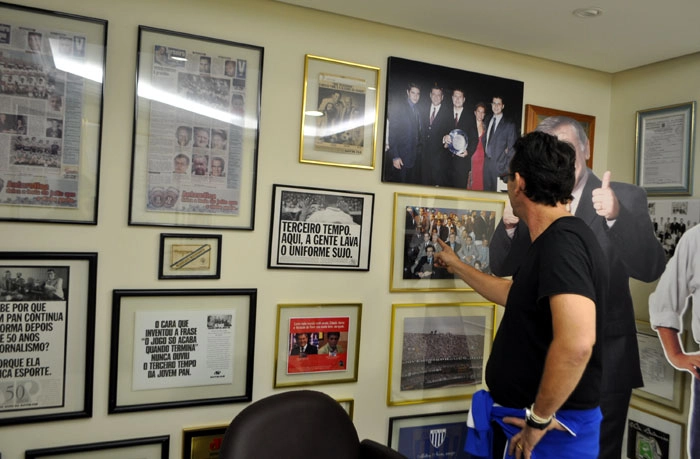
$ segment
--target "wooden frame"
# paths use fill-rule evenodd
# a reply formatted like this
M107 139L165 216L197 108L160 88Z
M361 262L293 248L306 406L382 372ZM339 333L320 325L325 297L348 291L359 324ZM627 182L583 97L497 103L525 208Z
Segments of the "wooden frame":
M274 365L275 369L274 388L350 382L356 382L358 377L362 311L362 305L357 303L339 304L278 304ZM329 335L338 334L335 351L331 346ZM305 344L299 340L301 335L306 335L307 349L302 350L300 346Z
M254 224L263 52L261 47L147 27L139 25L139 39L129 218L129 225L169 226L252 230Z
M682 457L685 446L683 425L649 412L632 407L629 407L623 440L623 456L632 458L643 457L653 457L657 459L674 459Z
M671 195L692 195L694 169L693 164L695 141L695 121L696 101L637 111L636 117L635 170L636 183L647 191L648 195L656 196Z
M269 247L268 268L326 269L369 271L374 202L374 194L357 192L283 185L273 185L273 190Z
M92 413L97 259L97 253L68 253L2 252L0 256L0 271L5 275L0 282L0 321L3 325L0 339L2 343L2 358L12 362L9 367L3 364L0 385L0 426L91 417ZM28 343L22 340L21 335L33 336L36 340Z
M593 160L595 133L595 116L588 115L534 105L525 104L525 133L533 132L541 121L548 117L555 116L564 116L577 120L586 133L589 140L589 149L590 155L586 162L587 168L592 168Z
M0 220L97 225L104 78L107 42L107 20L98 19L4 3L0 3L0 42L3 50L0 59L3 69L3 83L0 87L0 105L6 108L0 111L0 132L6 136L0 169Z
M376 67L306 54L305 58L300 151L300 162L306 163L368 169L374 169L378 113L380 68Z
M96 457L136 457L146 459L169 459L170 438L168 435L160 436L104 442L58 447L27 450L25 454L25 459L39 459L53 457L59 457L62 459L92 459Z
M253 289L203 289L199 290L114 290L113 296L110 379L108 413L113 413L241 402L252 400L253 366L257 291ZM216 352L208 353L212 346L216 347Z
M219 279L221 271L221 251L222 235L186 234L175 234L161 233L160 238L160 250L158 279Z
M415 459L431 457L454 457L459 458L465 456L464 447L467 435L467 424L468 410L461 411L441 412L423 414L390 417L389 422L388 446L410 459Z
M443 196L395 193L394 198L394 214L392 240L390 291L474 291L470 286L444 269L438 268L427 262L427 246L439 247L439 243L431 241L430 235L426 240L425 232L430 233L431 227L436 229L441 239L449 242L449 229L445 227L438 229L431 222L440 218L452 218L462 223L470 219L475 229L471 233L463 234L456 223L455 251L464 261L485 271L490 272L487 261L489 257L483 241L489 241L503 213L505 201L493 199L471 199ZM472 238L472 248L468 249L468 238ZM416 218L421 219L417 224Z
M496 305L491 303L438 303L434 304L392 304L390 357L388 376L387 405L392 406L471 398L472 394L485 387L485 365L488 359L495 334L496 318ZM430 354L430 349L451 349L457 352L470 352L468 359L461 354L446 363ZM460 340L460 346L440 345L443 340ZM449 370L450 378L442 378L445 369ZM431 346L424 345L429 338ZM470 355L472 351L477 352L475 356Z

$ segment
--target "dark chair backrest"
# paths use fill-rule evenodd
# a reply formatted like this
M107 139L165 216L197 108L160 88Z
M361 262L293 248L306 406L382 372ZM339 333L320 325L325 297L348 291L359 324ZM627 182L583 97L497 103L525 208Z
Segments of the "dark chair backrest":
M349 416L336 400L321 392L306 390L300 390L275 394L252 403L233 419L226 432L220 452L220 459L358 459L360 444L356 430Z

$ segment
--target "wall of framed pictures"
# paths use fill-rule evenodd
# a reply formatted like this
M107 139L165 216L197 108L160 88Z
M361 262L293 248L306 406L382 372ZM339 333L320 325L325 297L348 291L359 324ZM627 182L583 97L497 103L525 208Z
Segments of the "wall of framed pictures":
M77 453L86 446L108 442L107 447L145 448L138 439L170 436L169 447L155 446L149 457L183 458L184 430L223 426L247 404L246 381L223 396L224 403L202 406L198 403L129 412L110 413L110 365L114 292L188 291L256 291L257 305L253 334L242 321L236 325L246 333L233 339L234 348L253 336L254 358L239 357L234 362L252 368L251 400L295 387L274 386L285 374L285 366L275 365L275 343L302 313L278 325L278 305L293 305L299 312L316 305L343 305L313 317L317 322L337 315L355 317L356 304L361 312L362 338L352 350L356 361L335 384L314 384L319 377L313 370L304 376L306 387L321 390L340 400L350 400L359 435L385 443L390 417L468 410L469 399L451 399L388 407L386 371L390 358L392 304L480 303L484 299L468 289L413 288L414 279L396 278L409 287L391 292L395 212L394 194L425 196L445 203L457 198L472 200L480 211L500 213L504 194L381 182L381 161L383 149L387 58L391 56L524 82L524 102L596 116L594 171L611 168L620 180L632 181L634 124L634 110L663 105L662 96L682 102L700 97L692 83L700 66L700 57L685 57L682 71L672 64L612 79L610 75L367 22L359 35L356 20L278 3L249 0L198 2L171 0L107 2L17 0L20 5L108 21L100 123L85 119L88 135L79 164L87 166L80 183L96 204L95 215L62 217L61 209L50 209L51 217L3 218L1 201L2 252L97 253L91 418L10 422L0 426L0 452L4 458L20 458L29 448L53 456L60 447ZM350 214L370 229L357 238L364 250L358 269L325 269L321 261L312 269L270 269L271 215L286 202L275 197L275 186L323 197L335 195L352 196ZM332 97L333 78L323 77L303 101L306 54L344 63L310 71L366 80L340 95L363 101L369 120L362 130L363 145L343 153L338 140L301 142L307 116L301 106ZM243 114L234 117L248 134L238 150L229 142L238 128L225 129L227 146L212 147L224 123L218 113L204 118L173 109L164 121L143 110L135 120L135 105L144 93L136 85L137 68L142 76L147 68L151 80L171 84L168 97L198 81L213 90L215 103L232 111L243 98ZM202 200L208 211L199 213L193 203L185 216L175 215L170 187L183 185L176 199ZM21 25L46 34L63 30L40 14L35 23ZM206 127L210 143L190 147L178 144L178 135L192 143L196 128ZM186 321L197 315L181 307L163 314L164 320ZM676 71L687 84L648 86ZM175 176L176 157L183 151L188 160L186 178ZM213 175L241 160L240 185L233 174ZM324 227L307 229L303 236L337 236ZM138 40L140 25L159 31L155 38ZM375 109L369 87L378 75L379 102ZM340 331L341 345L353 340L353 324ZM673 422L685 423L687 396L682 411L668 416ZM636 101L622 82L650 95ZM155 64L159 45L165 46L165 64ZM145 338L149 313L144 312L139 328ZM208 300L197 308L219 310L221 306ZM89 89L90 110L95 111L96 90ZM316 339L321 347L329 340L325 328ZM138 63L139 52L154 59L147 65ZM353 243L353 239L337 239L330 248ZM117 372L117 378L135 370L127 364ZM245 90L241 87L243 59L247 65ZM6 16L0 19L0 50L4 49L2 30ZM194 168L206 158L206 173ZM136 335L122 336L134 348ZM203 340L206 322L194 336ZM291 204L292 214L302 212L301 205ZM193 60L180 68L177 57ZM0 141L9 143L9 133L0 133ZM222 202L212 203L212 194L220 194ZM361 158L342 157L360 150ZM142 404L127 400L114 406ZM643 313L643 299L637 299L638 309ZM234 211L232 201L246 208ZM178 387L156 390L181 392ZM215 206L228 206L229 215ZM91 201L82 207L93 210ZM337 162L349 167L332 167Z

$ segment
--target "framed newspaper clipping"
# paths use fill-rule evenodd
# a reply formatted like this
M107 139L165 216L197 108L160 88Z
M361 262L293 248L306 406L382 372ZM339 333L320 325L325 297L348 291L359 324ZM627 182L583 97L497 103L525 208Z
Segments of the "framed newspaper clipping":
M261 47L139 26L137 86L129 216L129 225L170 226L253 230L254 218L263 52Z
M97 225L100 153L107 22L103 20L8 4L0 2L0 220Z
M28 450L25 455L25 459L38 459L58 457L62 459L89 459L113 457L127 458L127 457L147 459L169 459L170 439L169 435L160 436L103 442Z
M203 289L199 290L114 290L113 295L112 327L108 413L114 413L251 401L252 396L253 366L257 290L253 289Z
M326 189L280 185L273 185L273 195L268 268L279 268L350 270L369 271L374 201L374 194Z
M300 153L300 162L307 163L367 169L374 169L379 96L379 84L380 68L310 55L306 55L305 62Z
M58 253L2 252L0 256L0 359L0 426L26 423L92 417L92 411L97 253Z

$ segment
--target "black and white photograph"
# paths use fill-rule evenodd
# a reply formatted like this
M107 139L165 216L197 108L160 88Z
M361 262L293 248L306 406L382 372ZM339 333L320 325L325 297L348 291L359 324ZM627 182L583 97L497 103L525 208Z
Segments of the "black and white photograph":
M389 57L388 66L385 127L384 132L382 181L483 191L502 191L506 188L497 178L506 172L513 153L512 147L521 130L522 120L524 83L520 81L395 57Z

